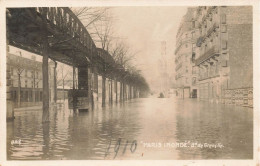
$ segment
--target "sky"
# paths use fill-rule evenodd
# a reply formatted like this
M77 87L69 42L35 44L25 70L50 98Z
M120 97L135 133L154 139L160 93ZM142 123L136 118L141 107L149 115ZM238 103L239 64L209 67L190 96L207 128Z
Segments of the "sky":
M130 46L135 50L140 51L136 57L136 61L137 67L141 69L143 74L148 81L154 79L151 77L156 77L158 76L154 73L158 73L157 64L161 54L161 41L166 41L166 51L167 59L173 61L174 59L174 55L176 36L180 23L187 10L187 7L116 7L111 9L116 19L113 23L115 33L119 36L125 39ZM173 73L175 71L174 66L168 66ZM151 87L154 85L150 85Z

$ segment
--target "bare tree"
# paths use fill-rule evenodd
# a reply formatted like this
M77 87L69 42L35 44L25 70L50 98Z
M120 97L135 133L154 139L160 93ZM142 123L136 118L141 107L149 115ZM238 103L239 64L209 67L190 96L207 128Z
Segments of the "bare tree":
M57 85L62 85L63 93L63 99L64 101L66 97L65 96L65 85L67 84L66 80L69 75L70 75L70 71L68 69L64 64L59 64L61 65L58 65L57 73L61 73L60 74L55 76L57 76Z
M20 58L17 58L17 63L15 64L17 68L16 73L17 71L18 81L18 107L20 107L21 103L21 74L23 73L25 65L24 67L24 65ZM21 51L20 52L20 56L22 56Z
M114 59L117 64L122 65L122 67L130 69L131 68L136 68L136 65L131 62L136 58L136 56L139 52L140 51L135 51L131 50L131 48L123 42L119 42L114 45L115 46L111 49L110 53L111 55Z
M112 26L112 22L108 20L104 21L101 21L97 24L94 23L93 26L95 28L95 32L92 33L93 40L98 44L102 47L101 48L109 52L111 44L113 37Z
M91 36L93 40L97 45L103 49L108 51L113 37L112 28L112 23L113 17L108 7L82 7L80 8L71 8L71 9L80 20L87 29Z
M91 25L101 20L105 20L106 18L106 12L110 9L107 7L81 7L79 8L71 8L71 9L75 14L81 21L85 26L87 29L91 28Z

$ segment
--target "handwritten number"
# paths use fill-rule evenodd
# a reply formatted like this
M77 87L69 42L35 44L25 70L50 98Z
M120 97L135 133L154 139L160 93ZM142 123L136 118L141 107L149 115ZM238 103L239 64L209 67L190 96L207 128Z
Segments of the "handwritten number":
M134 140L131 145L130 150L133 154L134 153L137 147L137 142L138 141Z
M128 144L128 139L126 143L122 154L124 154L126 150L126 148Z
M108 146L108 147L105 153L105 158L108 154L110 149L111 143L111 139Z
M121 138L119 138L116 145L115 146L114 150L115 154L114 159L117 155L120 147L121 142Z
M117 141L117 142L114 148L115 156L114 154L114 159L115 159L117 155L120 148L121 143L121 139L120 137ZM131 144L130 150L132 154L133 153L136 151L137 146L137 142L135 139ZM111 139L105 153L105 156L106 158L109 153L111 146L111 141L112 143ZM124 154L126 151L126 149L128 145L129 141L127 140L124 147L122 154Z

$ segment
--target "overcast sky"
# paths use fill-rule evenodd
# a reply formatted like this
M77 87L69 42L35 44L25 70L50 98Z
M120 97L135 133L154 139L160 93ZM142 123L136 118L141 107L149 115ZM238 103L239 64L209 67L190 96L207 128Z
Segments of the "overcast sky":
M121 37L126 38L127 43L135 50L141 51L137 56L138 62L135 62L142 65L137 66L142 69L143 73L148 81L152 77L156 77L157 69L157 62L160 57L161 53L161 41L166 41L167 45L166 51L168 59L173 61L175 46L176 34L182 18L186 14L187 7L118 7L111 9L117 19L114 22L114 31ZM173 66L171 66L173 71L175 70Z

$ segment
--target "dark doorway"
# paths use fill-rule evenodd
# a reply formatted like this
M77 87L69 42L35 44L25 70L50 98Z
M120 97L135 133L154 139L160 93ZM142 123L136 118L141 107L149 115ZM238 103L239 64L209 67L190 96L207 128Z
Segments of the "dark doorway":
M193 89L192 94L192 98L197 98L197 89Z

